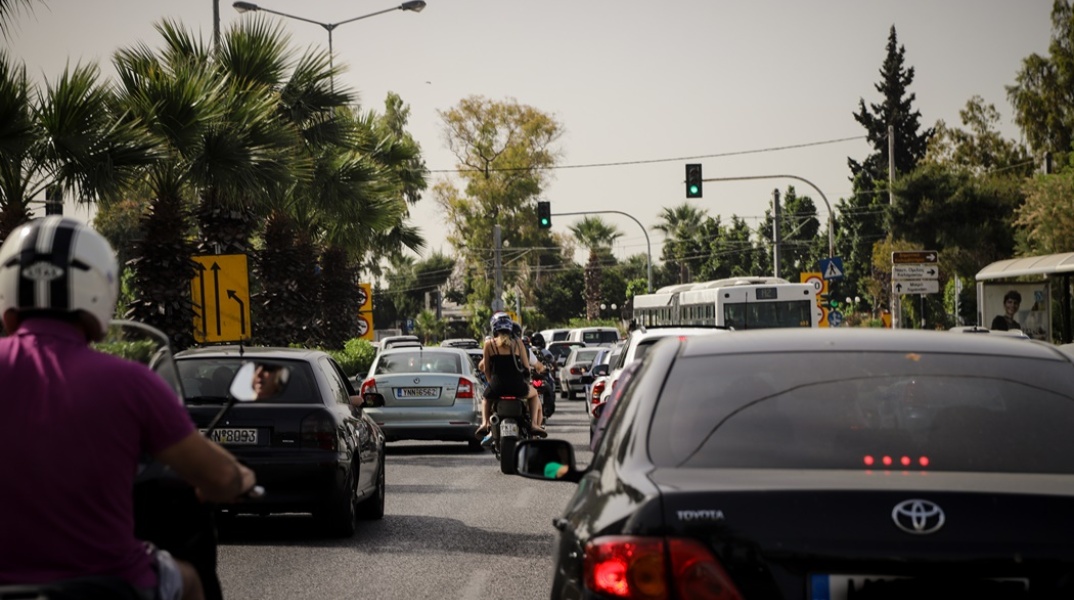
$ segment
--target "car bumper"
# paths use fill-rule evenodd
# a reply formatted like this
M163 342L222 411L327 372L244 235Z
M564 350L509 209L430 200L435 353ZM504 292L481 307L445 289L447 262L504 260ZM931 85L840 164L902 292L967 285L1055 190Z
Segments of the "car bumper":
M319 507L345 487L347 470L351 467L348 460L341 460L341 455L335 452L311 450L307 451L267 454L262 452L247 453L229 447L238 459L255 472L258 484L266 490L262 498L246 503L237 503L228 506L229 512L269 513L276 512L309 512Z
M473 410L468 407L464 410L453 407L434 408L413 408L367 409L367 413L379 426L387 441L412 440L466 441L473 440L481 419L479 409Z

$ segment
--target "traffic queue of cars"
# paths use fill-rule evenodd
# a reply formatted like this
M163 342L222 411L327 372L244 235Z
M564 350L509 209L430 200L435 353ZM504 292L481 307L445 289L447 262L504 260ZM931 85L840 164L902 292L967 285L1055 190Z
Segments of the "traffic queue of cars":
M850 598L1053 598L1074 596L1074 543L1074 435L1074 354L1046 343L1001 336L863 329L762 330L714 335L666 335L625 366L608 405L599 413L590 464L577 465L572 444L560 439L526 441L517 449L518 473L535 480L579 482L575 496L554 523L558 531L552 598L779 598L842 600Z

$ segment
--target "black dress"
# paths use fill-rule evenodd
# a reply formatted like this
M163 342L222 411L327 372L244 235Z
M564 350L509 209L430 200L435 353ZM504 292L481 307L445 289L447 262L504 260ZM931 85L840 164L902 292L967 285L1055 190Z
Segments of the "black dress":
M1011 330L1021 330L1020 324L1012 318L1010 318L1005 315L997 315L993 320L990 329L995 330L1000 330L1004 331Z
M485 394L486 398L494 399L509 396L520 398L526 398L529 394L529 384L519 369L522 359L517 357L513 352L515 342L513 340L508 353L500 353L500 349L494 342L490 342L490 356L492 377Z

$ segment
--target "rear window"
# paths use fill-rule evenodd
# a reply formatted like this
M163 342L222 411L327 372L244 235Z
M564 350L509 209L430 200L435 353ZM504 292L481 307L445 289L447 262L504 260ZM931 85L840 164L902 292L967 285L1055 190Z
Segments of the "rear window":
M400 352L382 356L378 361L374 374L409 373L441 373L462 374L462 368L461 358L458 354L444 352L428 351Z
M183 386L186 401L191 404L222 403L228 397L230 385L237 370L250 358L227 357L223 358L202 358L177 360L177 366ZM314 378L311 365L304 361L274 360L270 362L286 365L289 370L288 381L282 393L271 398L257 400L263 404L324 404L320 394L315 392Z
M562 330L553 333L551 341L566 341L569 335L569 330Z
M582 337L582 341L588 345L595 345L613 343L619 340L618 332L613 330L608 331L583 331L581 337Z
M1074 473L1074 438L1068 429L1074 421L1074 370L1065 362L979 356L875 353L853 355L830 352L681 358L675 363L657 405L650 433L650 453L657 465L715 468L901 469L931 471Z
M576 362L592 362L593 360L600 351L600 349L595 348L593 349L580 349L575 351L574 360Z

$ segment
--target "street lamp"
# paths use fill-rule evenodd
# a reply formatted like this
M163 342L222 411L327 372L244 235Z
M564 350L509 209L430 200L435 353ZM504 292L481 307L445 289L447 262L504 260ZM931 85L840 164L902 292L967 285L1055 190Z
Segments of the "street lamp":
M233 7L240 13L251 11L260 11L310 23L323 27L328 33L330 69L334 70L333 55L333 42L332 33L334 29L340 25L386 13L398 10L416 12L421 12L427 5L426 0L409 0L397 6L333 23L326 23L262 7L251 2L237 1L233 3ZM332 89L334 92L334 71L331 80Z

